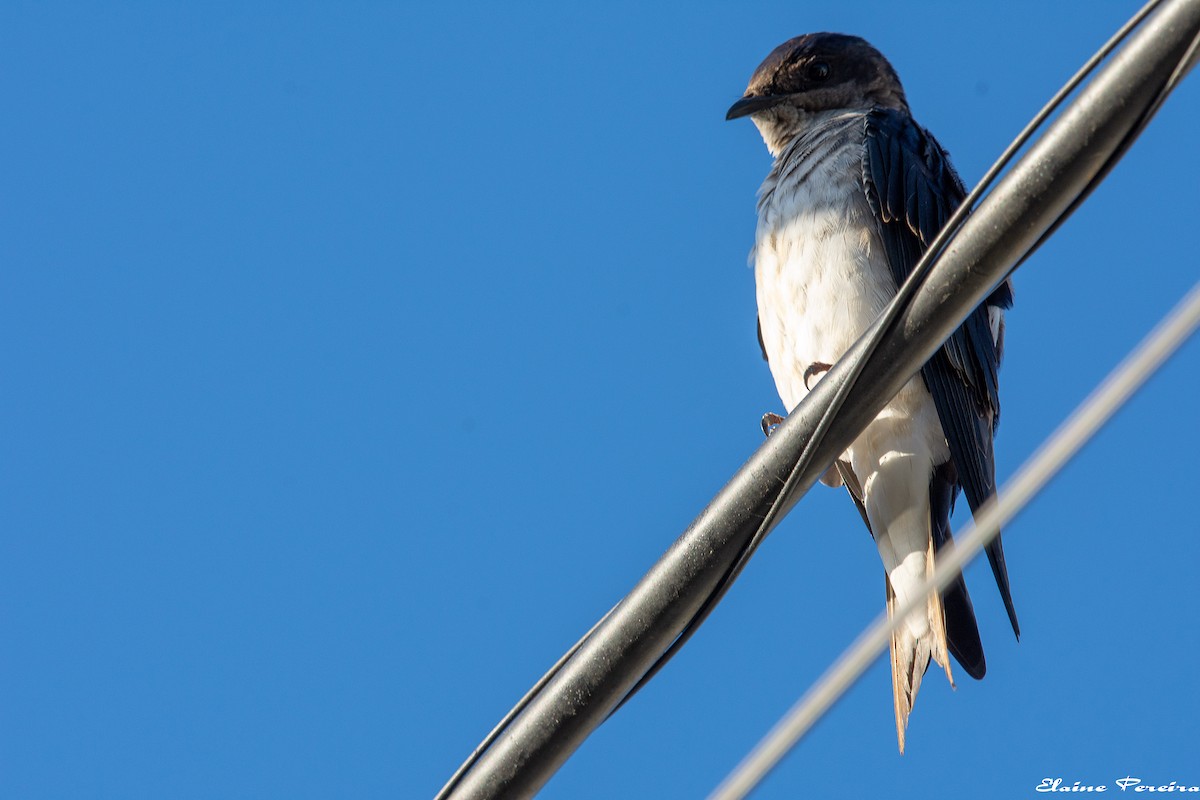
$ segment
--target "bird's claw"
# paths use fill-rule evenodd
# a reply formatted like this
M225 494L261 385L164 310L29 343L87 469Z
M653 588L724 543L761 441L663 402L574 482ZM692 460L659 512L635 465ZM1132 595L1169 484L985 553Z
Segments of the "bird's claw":
M761 417L761 425L764 435L768 437L773 432L774 428L784 421L784 417L774 413L768 412Z
M807 367L803 374L803 381L806 388L811 391L812 388L809 384L810 379L819 373L827 372L832 368L831 364L820 362L814 362Z

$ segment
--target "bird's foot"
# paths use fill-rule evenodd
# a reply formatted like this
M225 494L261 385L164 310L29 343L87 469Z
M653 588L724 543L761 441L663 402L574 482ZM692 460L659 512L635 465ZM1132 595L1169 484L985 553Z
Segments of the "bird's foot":
M768 412L761 417L761 425L764 435L769 437L776 427L783 422L785 418L775 413Z
M806 388L811 391L810 379L820 373L828 372L832 367L832 365L824 362L814 362L807 367L803 374L803 381Z

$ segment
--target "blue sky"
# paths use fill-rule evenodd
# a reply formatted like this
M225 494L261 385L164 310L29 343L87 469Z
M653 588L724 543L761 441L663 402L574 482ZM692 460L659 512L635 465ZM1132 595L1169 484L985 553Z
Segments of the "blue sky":
M3 140L0 439L0 795L19 798L430 797L483 735L558 655L629 589L761 441L758 417L779 404L755 340L751 246L755 191L770 161L751 123L722 121L757 63L782 40L813 29L858 33L879 46L899 70L917 118L937 134L970 184L1090 52L1136 9L1132 2L740 4L209 4L7 2L0 11L0 84L9 114ZM984 682L926 680L902 757L896 754L889 673L881 660L762 787L757 797L1031 797L1043 776L1108 784L1125 775L1199 785L1200 698L1193 675L1200 641L1192 610L1200 541L1195 511L1199 345L1193 341L1006 533L1006 552L1024 638L1015 644L985 563L967 570L990 666ZM884 605L876 553L845 494L818 486L775 531L707 625L645 691L592 736L543 791L549 798L698 797L710 790ZM1091 201L1018 273L1002 382L998 467L1002 481L1195 281L1200 81L1193 75Z

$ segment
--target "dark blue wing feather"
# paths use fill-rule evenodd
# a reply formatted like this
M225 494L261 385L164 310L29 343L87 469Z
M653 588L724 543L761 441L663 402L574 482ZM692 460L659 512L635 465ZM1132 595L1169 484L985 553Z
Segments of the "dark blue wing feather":
M867 197L879 226L880 235L897 285L903 284L924 251L965 197L966 191L938 142L905 113L879 108L867 113L863 162L863 179ZM934 400L955 468L954 483L964 491L973 512L995 493L993 437L999 418L998 373L1000 350L992 335L986 306L1009 307L1012 301L1011 287L1006 281L972 314L922 369L922 377ZM1014 632L1020 634L999 535L986 550Z

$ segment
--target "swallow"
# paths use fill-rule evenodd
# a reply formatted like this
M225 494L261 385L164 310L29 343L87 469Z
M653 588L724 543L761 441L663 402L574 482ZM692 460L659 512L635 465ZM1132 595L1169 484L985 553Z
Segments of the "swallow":
M775 161L758 193L756 239L752 254L758 311L758 340L785 408L790 412L880 314L967 193L940 143L913 119L898 75L883 55L862 38L834 33L812 33L793 38L776 48L754 71L745 94L730 107L726 119L751 118ZM1000 414L998 375L1004 343L1004 311L1012 306L1012 286L1007 280L982 303L845 451L821 481L846 488L874 540L885 571L885 599L889 617L931 576L938 554L952 542L950 517L960 490L974 512L995 493L994 437ZM906 728L922 679L932 660L954 685L949 655L973 678L982 679L987 667L972 604L962 574L944 591L926 599L924 613L912 613L893 635L890 647L896 728L900 752L904 753ZM986 552L1015 636L1020 633L999 535Z

